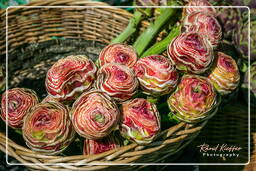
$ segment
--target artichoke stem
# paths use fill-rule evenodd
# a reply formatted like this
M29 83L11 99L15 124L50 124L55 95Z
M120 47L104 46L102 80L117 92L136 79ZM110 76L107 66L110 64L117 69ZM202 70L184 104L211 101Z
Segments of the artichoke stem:
M138 54L138 56L142 56L141 55L150 43L161 30L162 27L168 22L170 18L176 14L177 9L175 8L165 8L162 14L157 18L156 18L155 22L150 24L150 25L138 38L133 45L136 50Z
M151 103L157 104L159 100L160 99L155 97L149 96L147 96L147 101Z
M181 122L171 111L168 115L169 119L169 121L170 121L177 124Z
M180 34L180 27L174 27L168 35L167 37L166 37L162 40L161 41L156 43L147 50L140 56L143 57L144 57L156 54L161 54L165 49L166 51L166 49L168 45L172 40L174 38Z
M136 32L138 24L139 24L144 17L144 16L140 11L136 10L135 10L133 18L131 18L128 25L124 31L114 39L110 42L113 43L121 43L128 39L130 36Z

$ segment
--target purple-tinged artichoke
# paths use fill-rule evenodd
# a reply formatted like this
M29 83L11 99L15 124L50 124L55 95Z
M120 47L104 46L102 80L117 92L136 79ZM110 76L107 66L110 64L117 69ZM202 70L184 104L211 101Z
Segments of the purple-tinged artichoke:
M69 111L64 105L60 103L55 101L56 102L49 102L37 104L30 112L29 114L25 116L24 121L23 128L22 126L23 137L28 147L35 151L48 155L55 155L61 153L71 143L74 138L75 134L71 121L69 118Z
M138 81L133 71L129 68L123 65L122 65L115 63L108 63L101 67L97 73L97 80L95 86L96 88L101 90L106 93L114 99L114 100L119 101L124 101L129 99L136 93L138 86Z
M217 95L212 85L206 77L195 75L184 75L176 90L169 98L167 102L171 111L178 119L189 123L193 123L202 121L207 119L214 115L217 111L219 102L218 101Z
M189 1L186 6L209 6L207 7L187 7L183 9L183 16L186 16L194 12L204 12L209 14L216 15L216 11L214 7L210 7L212 6L210 2L207 0L189 0Z
M235 31L237 30L242 19L241 16L240 10L236 8L219 8L217 12L217 18L219 22L222 27L223 38L231 41L233 34L238 34Z
M120 128L121 135L129 140L136 142L138 144L147 144L153 141L153 140L157 134L160 130L160 116L155 104L151 103L144 99L140 98L137 98L123 103L122 106L122 117L121 121Z
M120 118L120 113L117 106L108 95L98 90L94 90L89 92L83 93L74 103L71 110L71 114L72 122L77 133L81 136L88 139L99 139L105 137L111 133L117 126L119 122Z
M186 32L192 31L199 32L204 36L209 39L210 42L213 47L217 47L222 37L222 30L221 26L217 20L214 16L207 13L199 12L195 12L185 17L183 24L183 30L184 28Z
M85 56L81 55L76 55L78 56L69 56L65 58L58 60L50 69L47 73L45 84L48 92L52 97L59 100L59 101L63 101L74 100L74 98L84 91L88 90L90 88L94 81L96 77L96 73L97 69L96 65L89 59Z
M83 152L84 155L90 155L97 154L112 150L120 147L122 143L118 137L113 134L111 134L106 137L102 139L96 140L85 139L84 141Z
M134 68L135 74L137 77L140 83L141 88L143 89L146 94L154 95L155 96L159 96L170 93L176 86L178 81L179 75L174 65L172 65L169 59L164 57L165 56L157 55L153 55L151 56L150 56L139 59Z
M38 98L36 94L33 90L29 89L21 88L14 88L8 90L3 94L1 102L1 117L8 125L9 126L13 128L21 128L23 124L24 117L28 114L32 107L36 105L38 102ZM8 119L7 116L6 116L8 113ZM7 104L8 106L5 105Z
M248 59L249 57L248 53L249 43L248 36L250 36L250 45L251 43L250 52L250 59L251 61L255 61L256 59L256 28L255 30L256 24L256 18L253 20L251 20L250 25L248 23L247 18L245 22L239 25L240 26L233 34L233 42L235 46L242 56L243 58ZM254 10L251 12L251 16L254 17L256 16L256 10ZM250 27L250 34L248 31L248 26L251 26Z
M99 63L101 67L107 63L118 63L126 66L130 68L132 68L135 64L137 60L137 55L135 50L132 46L124 44L119 43L115 44L112 44L107 46L103 49L99 55Z
M198 74L202 73L209 69L214 57L213 54L213 48L209 41L201 34L197 32L185 32L187 33L183 33L175 38L174 38L167 49L168 53L168 57L169 57L172 63L176 65L177 69L182 71L195 73Z
M208 77L210 82L213 84L218 93L219 93L222 95L228 94L230 93L237 88L238 85L240 80L240 75L238 67L235 60L232 57L220 52L217 53L217 58L215 63L212 67L212 68Z
M249 66L247 71L246 71L242 86L241 87L243 91L244 97L245 95L245 99L248 103L248 96L250 96L250 103L251 107L256 107L256 61L253 63L252 63L250 67ZM248 92L249 86L250 83L250 90ZM249 70L250 72L250 78L249 75ZM250 82L249 81L250 79ZM249 93L251 94L248 94Z
M254 0L210 0L211 3L214 3L220 6L226 5L227 7L227 5L234 6L247 6L252 9L256 8L256 1ZM242 11L248 10L245 8L240 8L244 10Z

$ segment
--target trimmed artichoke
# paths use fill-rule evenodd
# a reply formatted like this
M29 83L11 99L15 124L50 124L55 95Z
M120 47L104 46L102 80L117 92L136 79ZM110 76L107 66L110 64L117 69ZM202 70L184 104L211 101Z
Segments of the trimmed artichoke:
M33 90L29 89L21 88L15 88L7 90L4 94L3 94L1 102L1 110L2 112L0 116L8 125L9 126L13 128L21 128L23 124L23 120L25 116L26 116L33 106L35 106L38 102L38 98L36 94ZM8 113L8 121L6 116ZM9 99L8 100L8 101L5 100ZM5 105L7 104L8 106Z
M112 150L120 147L121 146L121 142L119 138L113 134L111 134L106 137L102 139L98 140L92 140L86 139L84 140L83 153L84 155L88 155L97 154Z
M210 2L207 1L209 0L189 0L189 1L186 6L210 6L208 7L194 7L188 8L190 7L183 8L183 16L186 16L194 12L203 12L214 15L216 14L216 11L214 7L209 7L212 6Z
M213 84L218 93L219 93L222 95L228 94L230 93L237 88L238 84L239 84L240 76L239 70L235 60L232 57L220 52L217 53L217 58L216 62L213 66L208 77L210 82Z
M83 93L74 103L71 110L71 114L72 122L77 133L81 136L88 139L99 139L105 137L111 133L117 126L119 122L120 118L120 113L117 106L108 95L98 90L94 90L89 92Z
M36 105L24 119L24 123L22 129L24 139L28 147L35 151L48 155L55 155L61 153L71 143L74 138L75 134L71 121L69 118L69 112L67 108L62 104L58 102L52 102L41 103Z
M124 44L119 43L115 44L112 44L105 47L101 52L99 56L99 63L101 67L107 63L118 63L124 65L125 65L130 68L132 68L135 64L137 60L137 55L135 50L132 46Z
M135 74L137 77L140 83L141 88L143 89L146 94L154 95L155 96L159 96L170 93L175 87L177 84L179 76L178 72L176 70L175 66L170 63L169 59L168 59L163 56L159 55L154 55L150 56L139 59L134 68L135 72Z
M206 13L200 12L196 12L192 13L186 17L185 18L183 24L183 30L184 28L186 32L191 31L200 32L202 35L207 37L211 43L213 47L217 47L222 37L222 31L221 26L217 20L214 16Z
M129 99L136 93L138 86L138 81L135 76L134 72L129 68L123 65L122 65L115 63L108 63L101 67L97 73L97 80L95 84L96 88L101 90L106 93L114 99L114 100L119 101L124 101Z
M69 56L65 58L59 60L48 70L45 83L47 91L52 97L59 100L59 101L74 100L74 98L84 91L88 90L91 86L92 85L94 80L95 80L97 68L95 64L89 59L85 56L81 55L76 55L78 56Z
M184 75L181 81L176 90L169 98L167 102L171 111L178 119L189 123L193 123L202 121L207 119L214 115L217 111L219 102L218 101L217 94L215 93L214 88L212 85L208 80L208 79L202 76L194 75Z
M155 104L151 103L144 99L140 98L137 98L123 103L122 106L122 117L121 121L120 128L121 135L129 140L136 142L138 144L147 144L153 141L153 140L157 134L160 130L160 116Z
M187 33L183 33L175 38L173 40L170 44L167 50L168 50L168 57L171 59L172 63L176 65L177 69L182 71L195 73L198 74L202 73L209 69L214 57L213 54L213 48L208 40L201 34L197 32L185 32Z

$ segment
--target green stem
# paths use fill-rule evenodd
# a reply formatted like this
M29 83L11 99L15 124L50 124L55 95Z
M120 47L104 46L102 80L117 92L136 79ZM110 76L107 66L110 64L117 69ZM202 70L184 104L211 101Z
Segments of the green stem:
M176 123L180 123L181 122L171 111L168 115L170 121Z
M128 39L130 36L136 32L138 24L140 23L143 18L144 15L139 11L137 9L134 13L134 14L133 18L131 18L128 25L124 31L114 39L110 42L115 43L121 43Z
M149 96L147 96L147 101L151 103L155 103L154 104L158 103L159 99L155 97Z
M162 27L168 22L170 18L176 14L177 8L165 8L165 9L161 15L156 19L154 23L151 23L149 27L142 33L133 45L133 46L136 50L139 56L141 56L141 55L156 35L160 32ZM175 19L171 21L173 22L176 21Z
M143 57L144 57L156 54L160 54L165 50L166 50L167 47L172 40L174 38L178 35L180 34L180 27L174 27L168 35L169 36L165 37L162 41L156 43L147 50L140 56Z

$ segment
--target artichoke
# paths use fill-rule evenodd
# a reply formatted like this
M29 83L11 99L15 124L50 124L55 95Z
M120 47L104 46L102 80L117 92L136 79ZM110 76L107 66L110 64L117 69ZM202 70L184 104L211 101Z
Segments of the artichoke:
M168 56L171 60L172 63L176 65L177 69L182 71L195 73L198 74L202 73L209 69L214 57L213 54L213 48L211 44L201 33L195 32L185 32L187 33L183 33L172 40L167 49Z
M135 50L132 46L118 43L119 44L112 44L105 47L100 53L99 58L99 63L101 67L107 63L118 63L126 66L130 68L132 68L135 64L137 60L137 55Z
M56 102L52 102L40 103L33 107L29 114L25 116L24 121L23 128L22 126L23 137L28 147L35 151L48 155L55 155L61 153L71 143L74 138L75 134L71 121L69 118L69 111L64 105L60 103L55 101Z
M256 8L256 1L254 0L223 0L225 1L221 0L209 0L213 2L213 3L217 1L217 5L224 5L239 6L247 6L252 9Z
M120 118L120 113L117 106L108 95L102 92L97 90L93 90L82 94L74 103L71 110L71 114L72 122L77 133L81 136L88 139L99 139L105 137L111 133L117 126L119 122Z
M33 90L22 88L14 88L8 90L3 94L1 102L1 117L8 125L9 126L13 128L21 128L23 124L23 120L25 116L26 116L33 106L35 106L38 102L38 98L36 94ZM8 113L8 119L6 116ZM9 99L8 100L8 101L5 100ZM5 105L7 104L8 106Z
M144 99L140 98L135 98L135 99L125 102L122 105L122 117L120 126L119 130L120 130L122 136L127 139L135 142L138 144L147 144L153 141L153 140L157 134L160 130L160 116L155 104L151 103Z
M89 89L93 83L94 79L95 80L97 68L95 64L89 59L85 56L79 55L75 56L69 56L65 58L59 60L48 70L45 83L48 94L52 96L54 98L60 100L58 101L63 101L74 100L75 97L83 92Z
M183 8L183 16L185 16L189 15L194 12L203 12L214 15L216 14L216 11L214 7L209 7L212 6L210 2L207 0L189 0L189 2L185 5L188 6L210 6L208 7L194 7L188 8L190 7Z
M222 27L223 38L227 40L232 40L233 33L238 34L235 31L238 29L239 25L238 23L240 23L242 19L241 16L240 10L236 8L218 8L217 15L216 19L217 18Z
M216 92L215 92L213 87L206 77L195 75L184 75L176 90L169 98L167 102L171 111L178 119L189 123L193 123L202 121L207 119L214 115L217 111L219 103Z
M247 102L248 102L248 95L250 95L250 104L252 107L256 107L256 60L254 63L253 62L249 68L248 66L248 70L247 70L244 78L243 83L241 87L242 87L243 93ZM250 89L248 92L249 84L250 83ZM249 75L249 71L250 73L250 78ZM248 81L250 80L250 82ZM251 94L248 94L249 93Z
M237 88L238 84L239 84L240 76L239 70L235 60L232 57L225 54L221 52L218 52L217 55L216 63L213 66L208 77L210 82L214 85L215 89L222 95L228 94L230 93Z
M252 10L251 15L253 17L250 23L252 25L249 25L248 20L248 19L242 24L240 24L240 26L237 31L236 29L233 35L233 42L235 46L238 50L242 56L243 58L248 59L248 50L249 46L248 37L249 32L248 31L248 26L250 26L250 45L251 43L250 52L250 59L251 61L255 61L256 59L256 28L255 30L256 24L256 17L255 19L256 14L256 10ZM245 18L247 18L246 16Z
M101 90L106 93L110 96L117 101L124 101L129 99L136 93L138 86L138 81L135 76L134 72L129 68L123 65L122 65L115 63L108 63L101 67L97 73L97 80L95 84L96 88Z
M222 37L222 31L221 26L217 20L214 16L203 12L195 12L185 17L183 24L183 30L184 28L186 32L191 31L199 32L204 36L208 38L211 43L213 47L217 47L218 44Z
M140 83L141 88L143 89L146 94L154 95L155 96L159 96L170 93L176 86L178 81L179 75L174 65L172 65L168 58L163 57L165 56L157 55L153 55L151 56L150 56L139 59L134 68L135 74L137 77Z
M106 137L102 139L98 140L94 140L86 139L84 140L83 153L85 155L89 155L102 153L110 150L115 149L120 147L122 142L121 142L119 138L113 134L111 134Z

